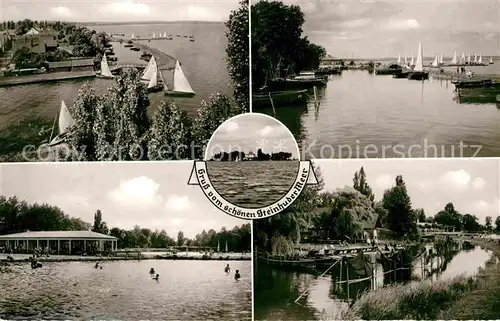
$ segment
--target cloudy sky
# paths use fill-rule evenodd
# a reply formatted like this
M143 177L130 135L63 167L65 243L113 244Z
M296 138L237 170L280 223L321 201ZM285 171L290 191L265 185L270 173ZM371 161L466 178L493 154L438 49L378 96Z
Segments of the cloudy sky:
M170 236L175 237L180 230L188 237L192 238L203 230L214 229L218 231L224 226L229 229L247 222L228 215L215 208L197 186L187 185L193 162L176 161L159 163L148 162L147 166L143 163L100 163L2 164L2 195L15 196L30 203L39 202L58 206L72 217L78 217L92 224L94 214L97 209L101 210L108 227L118 227L124 229L131 229L136 225L152 229L165 229Z
M280 122L274 118L260 113L254 113L250 114L243 114L227 121L220 126L214 133L207 147L209 158L222 150L227 152L237 150L247 153L251 151L256 154L259 147L265 153L269 153L285 152L292 153L292 158L298 158L299 152L296 141L288 129Z
M56 1L52 0L44 1L22 0L1 0L0 5L0 20L22 20L27 18L34 20L53 20L87 22L111 22L160 21L223 21L227 20L231 11L239 7L238 0L185 0L181 1L173 0L142 0L138 1L128 0L90 0L86 1L76 0Z
M332 191L347 185L352 187L354 173L363 166L367 175L368 182L373 190L377 200L381 199L385 190L395 185L395 178L398 174L402 175L412 201L413 208L423 208L427 216L432 216L443 209L448 202L452 202L457 210L462 213L476 215L483 224L486 216L492 216L494 220L500 213L499 161L492 159L427 159L389 160L314 160L316 164L320 166L325 183L325 188Z
M288 4L299 4L306 16L304 31L312 41L325 47L330 54L340 57L371 58L388 57L397 57L398 51L402 56L406 50L409 54L418 50L418 41L422 42L425 56L432 57L438 52L448 57L453 56L453 51L479 53L487 55L500 55L500 2L493 0L438 0L434 1L424 0L413 0L409 1L397 0L388 1L368 0L351 1L341 0L284 0Z

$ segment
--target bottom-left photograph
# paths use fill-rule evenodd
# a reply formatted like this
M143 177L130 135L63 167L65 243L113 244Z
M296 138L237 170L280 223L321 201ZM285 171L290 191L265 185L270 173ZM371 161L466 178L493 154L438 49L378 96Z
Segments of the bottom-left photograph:
M224 319L229 320L252 320L251 223L223 213L213 206L198 186L187 185L193 162L170 162L44 163L0 164L0 319L53 319L188 320Z

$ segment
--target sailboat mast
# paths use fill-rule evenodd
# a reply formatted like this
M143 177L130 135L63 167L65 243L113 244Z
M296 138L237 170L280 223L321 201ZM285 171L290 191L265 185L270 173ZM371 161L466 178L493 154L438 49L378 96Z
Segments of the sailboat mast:
M52 140L54 131L56 124L57 119L59 115L59 113L60 112L56 113L56 115L54 119L53 125L50 136L49 141L50 143Z

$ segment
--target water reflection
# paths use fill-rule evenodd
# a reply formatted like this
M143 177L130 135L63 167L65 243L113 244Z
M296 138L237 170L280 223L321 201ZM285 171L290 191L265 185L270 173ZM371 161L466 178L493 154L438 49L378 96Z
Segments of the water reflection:
M317 277L329 267L323 267L314 271L310 269L297 271L297 268L273 267L256 259L254 273L255 277L254 310L256 320L309 320L340 319L342 311L348 309L347 298L355 299L366 291L379 288L392 282L446 279L462 274L473 275L491 258L492 253L465 242L456 242L446 241L440 243L411 247L405 251L395 255L387 262L381 256L374 265L371 272L357 273L350 263L348 270L345 264L337 264L325 276ZM347 277L351 284L347 286Z

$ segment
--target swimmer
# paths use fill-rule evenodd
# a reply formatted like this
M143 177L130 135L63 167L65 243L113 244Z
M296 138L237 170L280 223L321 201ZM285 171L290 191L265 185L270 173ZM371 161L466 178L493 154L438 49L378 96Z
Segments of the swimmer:
M241 277L239 271L240 270L236 270L235 277L234 275L235 280L239 280Z
M154 268L151 268L149 272L149 274L155 274L155 272Z
M228 263L224 270L226 274L227 273L230 273L230 267Z
M94 267L97 269L99 268L99 261L97 261Z
M159 278L159 274L156 274L156 276L152 278L155 280L158 280Z

